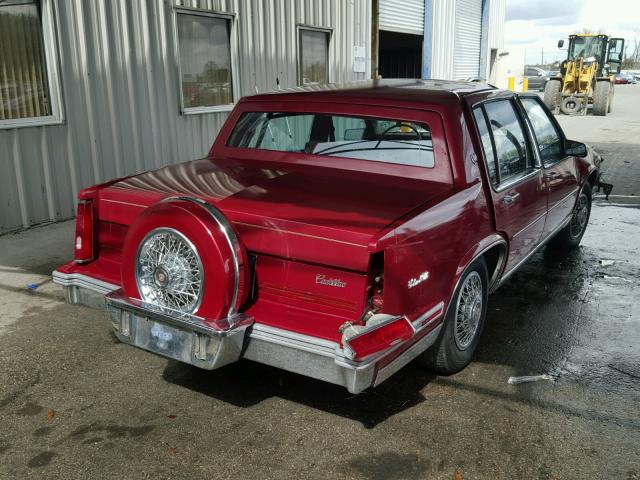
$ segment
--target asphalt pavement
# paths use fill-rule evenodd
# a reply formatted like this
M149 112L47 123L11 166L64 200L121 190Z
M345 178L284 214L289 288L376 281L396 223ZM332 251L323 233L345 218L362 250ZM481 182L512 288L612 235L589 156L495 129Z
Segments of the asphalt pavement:
M0 238L0 478L99 479L151 478L158 479L299 479L640 479L640 276L640 205L638 183L640 179L640 85L618 87L612 116L558 117L570 138L591 143L604 154L607 179L616 185L609 202L597 197L582 246L564 258L544 249L491 298L486 327L474 362L460 374L439 378L412 363L379 387L356 396L339 387L247 361L209 373L120 344L113 335L105 313L64 303L61 290L51 283L50 272L72 256L73 222L63 222ZM552 379L518 385L507 384L509 376L544 374Z

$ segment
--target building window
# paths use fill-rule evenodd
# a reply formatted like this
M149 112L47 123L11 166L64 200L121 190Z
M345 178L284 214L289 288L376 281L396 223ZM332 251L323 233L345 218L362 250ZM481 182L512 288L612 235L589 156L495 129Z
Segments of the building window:
M25 126L59 123L61 119L57 74L56 51L50 0L5 0L0 2L0 128L13 128Z
M229 109L234 102L232 44L232 25L233 17L190 10L177 10L176 16L182 107L183 113L197 113Z
M327 30L314 29L301 27L299 30L299 52L298 81L299 85L313 85L329 83L329 45L331 32Z

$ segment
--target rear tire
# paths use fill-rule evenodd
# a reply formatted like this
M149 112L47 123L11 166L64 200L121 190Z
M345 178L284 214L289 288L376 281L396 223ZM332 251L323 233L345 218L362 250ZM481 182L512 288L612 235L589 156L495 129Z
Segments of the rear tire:
M585 183L581 191L573 211L571 221L550 241L549 246L555 249L568 251L577 247L580 243L587 227L590 215L592 199L592 193L590 183Z
M610 111L611 89L611 85L609 81L598 81L595 88L593 104L593 115L598 116L604 116Z
M582 102L580 98L573 96L570 96L563 98L560 104L560 109L564 114L569 115L575 115L581 112L584 107Z
M442 330L436 343L418 358L419 364L438 373L448 375L460 371L470 363L482 332L486 315L488 294L488 274L485 260L481 258L472 263L463 274L449 305Z
M545 83L543 100L546 106L553 112L559 104L559 100L560 94L561 84L560 80L552 79Z

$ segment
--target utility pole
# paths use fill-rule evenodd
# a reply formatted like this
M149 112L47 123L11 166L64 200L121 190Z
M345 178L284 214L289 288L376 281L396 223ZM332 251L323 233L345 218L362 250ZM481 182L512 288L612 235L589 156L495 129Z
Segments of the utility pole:
M541 55L541 66L544 66L544 49L542 46Z

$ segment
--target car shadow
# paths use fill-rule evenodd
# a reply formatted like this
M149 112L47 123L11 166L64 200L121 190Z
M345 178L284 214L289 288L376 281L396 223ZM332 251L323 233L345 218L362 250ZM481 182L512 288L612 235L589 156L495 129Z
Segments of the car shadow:
M589 289L593 270L584 266L597 263L595 252L581 248L564 255L548 248L538 253L500 289L499 294L491 296L484 332L474 360L478 362L510 366L516 375L549 372L566 358L568 346L579 327L581 298ZM208 371L173 361L168 363L163 373L163 380L241 408L249 408L269 398L280 398L359 422L369 430L393 416L427 401L430 391L429 384L437 380L436 384L466 387L455 377L439 377L412 362L378 387L353 395L342 387L247 360L243 360L218 370ZM536 402L526 394L526 389L516 395L482 388L478 393L514 401ZM544 403L540 407L564 412L568 407ZM572 415L585 416L585 412L577 411Z
M175 361L169 361L163 373L163 380L241 408L249 408L269 398L276 397L330 413L359 422L365 427L371 429L396 414L419 404L427 400L421 391L437 376L412 363L379 386L356 395L350 393L343 387L247 360L241 361L213 371L207 371Z

